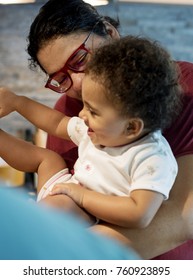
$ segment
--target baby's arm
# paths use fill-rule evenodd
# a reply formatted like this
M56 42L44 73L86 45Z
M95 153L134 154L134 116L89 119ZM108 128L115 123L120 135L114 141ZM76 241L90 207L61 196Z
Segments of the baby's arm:
M72 198L79 206L87 211L87 212L101 220L114 224L125 227L134 228L143 228L149 225L163 201L163 195L157 192L146 190L136 190L130 193L130 197L126 196L121 197L109 195L102 194L94 191L89 190L81 186L74 184L58 184L52 191L52 195L61 194L65 194Z
M69 139L67 132L67 125L70 118L66 116L60 112L52 109L44 105L30 99L24 96L17 95L9 90L5 88L0 88L0 116L1 118L15 111L20 114L32 123L37 127L51 134L65 139Z
M171 188L175 180L177 169L177 165L173 157L169 161L170 157L166 157L166 153L160 153L159 155L155 154L148 157L144 157L139 163L133 171L132 176L132 181L125 186L128 191L128 195L118 196L99 193L93 190L91 190L92 186L89 186L90 189L71 184L57 185L52 192L53 194L62 193L67 195L73 199L79 206L84 208L89 213L99 219L115 225L132 228L143 228L148 226L154 217L161 205L164 199L168 197ZM142 155L138 154L139 158Z

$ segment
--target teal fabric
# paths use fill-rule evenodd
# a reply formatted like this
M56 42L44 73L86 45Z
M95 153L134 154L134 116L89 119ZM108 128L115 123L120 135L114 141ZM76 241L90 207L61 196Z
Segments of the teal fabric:
M29 202L26 195L17 190L13 190L6 188L0 188L0 259L3 260L85 260L101 260L105 259L112 260L132 260L139 259L139 257L133 250L124 248L118 244L107 239L98 236L89 232L82 223L73 216L61 213Z

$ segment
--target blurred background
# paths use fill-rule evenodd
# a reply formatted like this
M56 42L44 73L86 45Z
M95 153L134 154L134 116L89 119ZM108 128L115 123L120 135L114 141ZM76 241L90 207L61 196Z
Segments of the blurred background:
M114 0L109 1L105 0L92 0L85 2L89 2L96 6L99 11L104 15L112 16L119 19L121 24L120 33L122 35L132 34L139 35L144 35L159 41L162 45L166 47L175 60L183 60L193 62L193 0L140 0L132 1L126 0L122 1ZM28 96L38 101L48 105L52 107L60 95L44 88L46 76L41 71L35 72L28 69L28 56L26 51L27 43L27 37L31 23L42 5L48 1L44 0L0 0L0 86L4 86L8 87L17 93ZM40 145L43 137L44 144L46 135L38 134L35 128L27 121L16 113L12 113L7 117L0 119L0 128L20 137ZM0 158L0 182L9 186L29 185L29 189L33 189L35 184L33 174L24 174L8 167ZM33 137L36 136L36 141Z

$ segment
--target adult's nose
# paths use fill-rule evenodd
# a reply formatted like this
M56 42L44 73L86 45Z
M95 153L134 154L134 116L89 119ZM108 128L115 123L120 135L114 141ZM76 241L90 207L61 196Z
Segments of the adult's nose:
M82 82L84 75L84 73L71 73L71 77L73 84L72 86L75 91L83 92L82 91Z

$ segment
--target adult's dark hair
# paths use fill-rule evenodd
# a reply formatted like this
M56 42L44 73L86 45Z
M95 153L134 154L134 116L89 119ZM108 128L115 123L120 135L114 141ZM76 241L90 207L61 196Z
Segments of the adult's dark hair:
M126 36L107 45L102 46L96 50L87 66L86 75L90 73L92 80L99 81L104 86L107 97L112 104L119 109L121 114L127 116L141 118L144 122L145 128L152 130L163 129L167 127L179 111L181 102L181 88L179 85L179 72L176 64L172 59L167 51L157 43L146 38L142 38L134 36Z
M37 54L41 47L48 43L50 41L57 38L74 33L78 33L87 32L91 31L97 22L98 23L93 31L96 34L102 36L106 36L107 32L104 21L111 23L117 30L120 22L109 17L99 15L98 11L94 7L87 3L81 0L50 0L44 5L43 5L38 14L31 25L31 26L28 38L28 44L27 51L30 56L29 61L29 65L31 69L35 69L38 64L40 66L37 58Z

